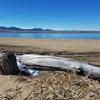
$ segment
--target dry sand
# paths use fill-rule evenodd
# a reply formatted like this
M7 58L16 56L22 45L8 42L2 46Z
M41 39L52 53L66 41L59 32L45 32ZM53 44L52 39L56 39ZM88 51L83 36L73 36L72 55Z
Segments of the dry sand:
M99 52L100 50L100 40L95 40L91 39L89 40L75 39L77 40L73 39L74 40L68 39L67 40L61 39L63 40L57 39L51 39L53 40L47 39L26 39L10 38L0 38L0 44L3 44L15 46L31 46L35 48L45 49L49 50L60 51L67 51L82 52L95 51Z
M99 100L100 98L100 82L81 76L73 74L75 73L61 72L50 72L46 71L42 72L40 71L38 76L34 77L18 76L20 75L14 76L4 76L0 75L0 100ZM14 52L27 53L49 54L53 53L51 54L58 56L68 57L80 60L91 63L91 64L95 64L99 66L100 66L100 40L59 40L35 39L25 39L5 38L0 38L0 50L13 50Z

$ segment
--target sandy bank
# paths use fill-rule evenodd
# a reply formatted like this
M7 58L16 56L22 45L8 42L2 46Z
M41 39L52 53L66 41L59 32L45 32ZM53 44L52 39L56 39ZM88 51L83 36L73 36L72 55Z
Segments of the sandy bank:
M63 39L59 40L61 39L27 39L11 38L0 38L0 45L4 45L19 46L31 46L37 48L50 50L59 51L70 51L81 52L96 51L98 52L100 49L100 40L90 39L65 39L67 40Z
M73 100L81 99L84 100L99 100L100 96L100 82L96 81L97 80L92 80L82 76L76 75L74 73L60 72L50 72L46 71L42 72L40 71L38 76L34 77L29 77L17 75L18 76L6 76L0 75L0 100L29 100L33 99L36 100L46 100L50 99L51 100L55 99L62 100L67 100L65 99L70 98ZM15 52L19 52L23 53L30 52L40 54L53 54L53 55L65 57L72 58L93 64L100 66L100 40L80 40L82 39L74 40L57 40L51 39L53 40L47 39L26 39L8 38L0 38L0 51L5 50L11 50Z

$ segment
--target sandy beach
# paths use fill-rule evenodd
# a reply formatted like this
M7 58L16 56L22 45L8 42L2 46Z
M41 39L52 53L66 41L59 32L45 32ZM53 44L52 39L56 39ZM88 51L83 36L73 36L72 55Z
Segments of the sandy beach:
M89 52L94 51L99 52L100 50L100 40L92 39L85 39L87 40L83 39L75 39L77 40L73 39L64 39L66 40L62 39L27 39L11 38L0 38L0 45L4 45L17 46L29 46L34 48L35 50L35 48L40 49L48 50L53 51L66 51L81 52L87 52L91 51Z
M56 71L57 72L40 71L38 76L32 77L26 76L22 76L18 75L16 76L9 75L11 76L6 76L0 75L0 99L3 100L55 100L53 99L62 100L69 100L69 99L73 100L77 99L76 100L80 99L81 100L99 100L100 96L100 82L99 82L96 80L90 79L86 77L77 75L73 73L64 72L60 72ZM96 40L92 39L88 40L81 39L75 40L69 40L71 39L64 40L52 39L54 40L46 39L28 39L8 38L0 38L0 51L9 50L11 50L15 53L20 53L22 54L27 53L31 53L47 55L53 55L58 56L71 58L89 63L95 65L100 66L100 40Z

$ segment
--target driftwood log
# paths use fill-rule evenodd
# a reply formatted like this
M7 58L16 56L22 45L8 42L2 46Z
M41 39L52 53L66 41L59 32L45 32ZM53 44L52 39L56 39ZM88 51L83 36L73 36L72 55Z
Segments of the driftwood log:
M63 70L67 71L65 70L71 70L69 71L73 70L78 72L79 71L87 75L89 75L89 77L96 78L96 79L100 79L100 67L95 66L87 64L88 63L85 63L73 60L74 59L69 59L60 57L48 56L37 55L31 54L26 54L22 56L20 61L21 63L29 66L29 65L36 69L42 69L42 70L50 68L48 69L56 69Z
M5 75L9 75L18 73L18 70L17 63L15 55L11 52L7 52L5 53L1 53L0 56L0 74Z
M100 67L96 66L90 65L86 63L81 62L73 60L73 59L59 57L49 56L38 55L30 54L25 54L21 56L20 61L22 64L23 65L28 68L28 67L36 69L47 70L47 69L52 70L59 70L68 71L66 70L80 72L83 74L89 75L88 76L96 79L100 79ZM16 57L13 53L9 52L6 52L8 53L4 53L0 54L0 74L8 75L15 74L19 72L19 67L17 66L17 62L16 58L17 56Z

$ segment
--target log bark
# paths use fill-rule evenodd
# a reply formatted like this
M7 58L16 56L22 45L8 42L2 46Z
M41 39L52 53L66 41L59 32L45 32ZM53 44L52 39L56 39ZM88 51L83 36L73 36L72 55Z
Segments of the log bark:
M43 69L41 70L48 69L57 69L66 71L67 70L71 70L69 71L73 70L79 72L77 71L81 71L83 74L83 72L87 75L88 73L89 77L100 79L100 68L96 66L90 65L89 64L77 61L76 61L72 59L59 57L49 56L36 55L32 54L24 54L26 55L22 55L20 62L23 64L28 65L29 67L29 65L36 69Z
M5 53L1 53L0 56L0 74L7 75L15 74L19 72L18 71L17 63L15 55L11 52L7 52Z

